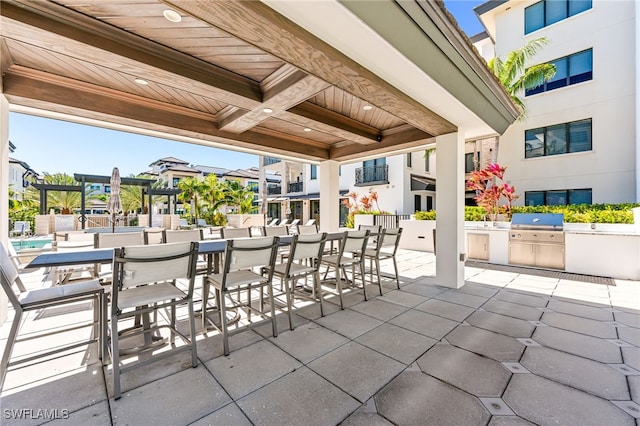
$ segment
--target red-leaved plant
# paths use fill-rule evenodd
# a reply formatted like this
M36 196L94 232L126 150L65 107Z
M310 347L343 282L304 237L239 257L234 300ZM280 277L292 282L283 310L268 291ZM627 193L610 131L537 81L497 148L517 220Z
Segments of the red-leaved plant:
M476 197L474 198L479 206L484 208L493 220L501 213L511 215L512 202L520 196L515 193L515 187L504 182L504 174L507 167L494 163L481 170L472 172L471 177L466 184L467 189L476 191ZM501 206L499 204L503 197L507 203Z
M364 195L360 197L357 193L353 192L349 193L347 198L343 200L343 205L350 211L346 220L346 225L349 229L354 227L354 214L388 214L387 212L381 211L378 202L378 194L374 191L370 191L368 195Z

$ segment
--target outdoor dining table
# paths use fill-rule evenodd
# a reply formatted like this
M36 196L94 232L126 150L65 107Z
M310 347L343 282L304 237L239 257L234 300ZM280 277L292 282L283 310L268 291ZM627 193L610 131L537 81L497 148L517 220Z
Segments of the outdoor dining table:
M107 249L92 249L63 252L45 252L40 254L24 267L32 269L69 266L87 264L109 264L113 262L114 248ZM219 273L220 257L224 252L226 247L226 239L218 239L216 240L203 240L199 241L198 250L199 254L207 256L207 274L215 273ZM327 241L335 242L343 238L345 232L334 232L327 235ZM280 246L287 246L291 244L293 236L280 236L279 240ZM149 347L156 344L152 342L152 336L147 336L145 332L145 343L144 347ZM207 315L208 309L207 312L202 312L203 315Z
M69 266L87 264L108 264L112 263L114 250L110 248L108 249L93 249L63 252L49 252L41 253L25 266L26 269ZM208 256L209 262L208 273L219 273L219 256L225 251L226 245L226 240L222 239L216 240L207 240L199 241L199 254ZM344 236L344 232L332 232L327 235L327 241L335 241L339 240ZM292 236L280 236L280 246L287 246L291 244Z

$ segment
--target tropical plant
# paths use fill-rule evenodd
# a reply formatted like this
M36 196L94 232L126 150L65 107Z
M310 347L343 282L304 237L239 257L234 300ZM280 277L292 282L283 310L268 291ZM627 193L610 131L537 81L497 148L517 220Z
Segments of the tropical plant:
M207 211L213 213L217 211L221 205L225 204L226 199L225 194L226 185L221 181L219 181L217 175L212 173L206 176L202 182L200 200L206 205Z
M236 212L241 214L250 213L256 208L253 206L254 196L254 191L244 187L239 180L231 180L225 181L224 194L225 196L224 203L234 208Z
M28 200L22 200L19 193L17 193L10 185L8 194L9 198L8 204L9 210L9 219L12 224L16 221L29 221L33 230L35 223L35 217L38 212L38 207Z
M526 111L525 105L521 98L519 97L524 90L536 88L548 81L555 75L556 69L555 65L546 63L526 67L526 63L539 52L542 47L548 44L548 38L542 37L530 41L522 47L509 53L504 60L498 57L493 58L486 64L497 77L500 82L505 88L512 100L521 110L521 118L525 115Z
M484 208L492 219L496 220L498 214L503 213L510 215L512 208L512 202L519 197L515 192L515 187L504 182L504 173L508 167L493 163L481 170L472 172L471 177L466 184L467 190L475 190L477 195L474 199L479 206ZM506 204L502 206L498 205L503 197L506 201Z
M196 219L192 222L197 224L199 204L198 206L199 196L202 191L203 184L201 180L197 178L193 177L185 177L187 178L181 179L177 186L182 192L177 197L184 203L190 203L192 200L194 203L194 208L191 212L192 218Z
M137 211L144 212L148 204L143 202L142 190L140 186L130 185L121 185L120 193L122 208L125 215L130 212L135 212ZM151 189L162 189L164 185L163 181L155 180L151 185ZM151 176L143 174L138 175L130 174L129 178L150 179ZM163 197L159 195L155 195L152 199L152 203L162 202Z
M18 199L16 191L10 186L14 184L10 184L8 192L9 202L8 200L9 208L10 210L14 209L18 209L22 207L22 200Z
M348 198L344 199L342 203L347 208L349 212L344 225L349 228L353 228L355 226L354 217L357 214L372 214L370 215L386 214L389 212L381 211L378 202L378 194L374 191L370 191L368 195L359 196L356 192L350 192L347 196ZM375 209L374 210L374 204L375 202Z

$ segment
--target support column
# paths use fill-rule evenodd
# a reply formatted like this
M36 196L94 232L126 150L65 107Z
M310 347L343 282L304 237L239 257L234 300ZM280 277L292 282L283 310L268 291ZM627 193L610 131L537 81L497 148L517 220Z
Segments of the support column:
M459 129L458 133L447 134L436 138L436 165L437 175L436 198L436 241L437 245L436 266L436 284L451 288L461 288L464 284L464 261L466 257L464 250L464 192L465 188L464 173L464 133Z
M640 202L640 96L637 95L640 93L640 68L637 64L640 57L640 2L636 1L635 6L635 55L636 59L635 76L635 107L635 130L636 146L635 159L636 167L635 165L636 202Z
M340 212L339 205L339 162L332 160L328 160L320 163L318 168L319 172L320 194L320 230L324 232L336 232L339 228L339 216Z
M9 244L9 215L8 211L9 171L9 103L5 96L0 91L0 241L6 250L7 244ZM8 313L8 299L4 292L0 292L0 325L6 321Z

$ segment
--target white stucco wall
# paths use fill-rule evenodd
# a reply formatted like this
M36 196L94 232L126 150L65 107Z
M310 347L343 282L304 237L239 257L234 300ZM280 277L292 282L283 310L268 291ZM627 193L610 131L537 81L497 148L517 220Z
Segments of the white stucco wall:
M592 188L593 203L636 202L636 170L635 157L636 147L635 74L636 70L635 5L630 1L613 2L594 0L592 9L524 36L524 8L534 2L512 2L511 9L499 15L496 20L496 52L502 57L533 39L545 36L550 42L535 58L535 63L556 59L591 48L593 52L593 80L523 98L527 106L527 115L523 121L515 122L500 139L498 162L509 166L508 179L522 196L515 204L524 205L524 191ZM528 129L592 118L592 151L528 159L524 159L524 132Z

